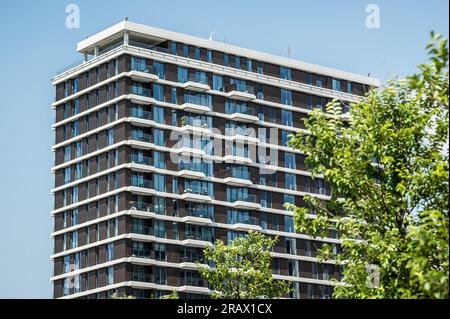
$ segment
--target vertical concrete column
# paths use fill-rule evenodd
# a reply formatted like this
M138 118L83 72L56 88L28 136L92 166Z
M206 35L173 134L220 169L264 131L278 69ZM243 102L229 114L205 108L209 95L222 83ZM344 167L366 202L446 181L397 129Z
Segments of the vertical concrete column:
M94 57L97 57L99 54L99 48L100 47L96 46L94 48Z
M124 34L124 45L127 46L129 45L129 34L130 33L126 32Z

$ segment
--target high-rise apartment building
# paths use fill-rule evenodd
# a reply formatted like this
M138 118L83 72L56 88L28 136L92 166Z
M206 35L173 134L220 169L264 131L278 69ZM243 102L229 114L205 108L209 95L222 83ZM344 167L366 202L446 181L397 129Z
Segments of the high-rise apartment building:
M209 40L124 21L78 43L77 51L84 55L84 61L61 72L51 80L57 92L52 106L56 113L54 154L54 225L53 282L55 298L108 298L114 294L141 297L159 296L176 290L183 299L207 297L208 285L196 272L196 261L202 262L202 249L218 239L228 242L252 229L280 238L273 252L273 277L291 281L294 288L290 298L327 298L333 288L329 279L339 277L340 268L332 263L317 263L316 252L322 243L340 244L337 234L331 231L328 238L314 238L294 232L293 213L284 209L283 203L290 202L302 207L304 194L312 194L326 201L331 191L323 180L311 178L301 153L286 146L289 134L304 129L303 120L313 108L322 108L335 97L347 102L357 101L369 87L380 85L375 79L292 60Z

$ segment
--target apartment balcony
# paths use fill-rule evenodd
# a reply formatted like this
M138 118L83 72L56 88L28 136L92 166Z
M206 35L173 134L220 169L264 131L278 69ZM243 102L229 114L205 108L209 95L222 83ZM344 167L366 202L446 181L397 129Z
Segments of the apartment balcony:
M227 93L227 98L243 101L251 101L256 99L256 94L255 96L253 87L247 87L244 89L237 87L235 84L225 85L225 89Z
M256 144L260 141L258 137L257 139L256 133L252 130L247 131L246 129L235 128L231 128L230 130L229 128L226 135L231 137L233 141L239 141L246 142L250 144Z
M190 112L194 113L203 114L208 112L212 109L208 106L192 103L185 103L180 106L182 110L186 112Z
M255 195L251 194L248 194L244 195L238 196L230 200L232 208L241 209L258 210L262 207L261 206L257 201L257 199Z
M132 86L130 92L131 97L130 98L133 104L134 103L148 105L150 105L156 103L156 100L152 97L151 96L151 90L147 88Z
M152 120L152 116L151 112L135 108L132 108L130 114L131 119L131 123L133 126L144 127L148 127L151 125L145 121L150 121Z
M153 204L149 203L135 201L131 201L129 202L130 210L135 211L142 211L149 212L154 212Z
M207 225L213 223L214 219L214 215L210 211L203 209L187 209L186 212L186 216L182 217L182 221L188 223L188 224L203 225Z
M128 66L129 72L128 71L128 76L130 76L133 81L147 83L153 82L159 79L158 75L155 74L155 72L154 68L150 66L142 67L138 65L129 64Z
M149 283L154 283L155 281L155 276L152 274L132 273L132 281L142 282Z
M140 225L133 224L131 233L136 234L150 236L154 236L154 230L152 227Z
M148 259L154 259L154 251L149 250L145 249L131 249L130 252L130 257Z
M257 224L257 221L255 217L249 217L247 218L242 220L238 220L237 222L232 224L232 226L233 230L238 231L262 231L262 227Z
M205 202L210 202L212 201L212 197L205 191L189 189L185 189L184 193L181 195L181 199L184 200L194 202L204 203Z
M194 73L189 75L188 80L181 85L184 89L197 92L205 92L209 90L210 90L210 86L208 85L207 78L206 76L202 76L196 73Z
M236 108L231 108L228 112L230 120L243 122L246 123L255 123L259 121L258 115L256 111L256 109L248 107L234 107Z
M250 179L250 174L248 171L226 170L223 174L223 180L225 184L232 186L248 186L253 184L251 180Z
M189 169L183 169L178 172L178 176L181 177L192 179L201 179L206 177L205 173L202 172Z
M223 158L224 162L228 163L241 164L251 164L253 161L249 158L243 156L233 155L225 155Z
M178 147L177 153L178 155L183 156L189 156L200 157L206 155L206 153L204 150L195 148L190 146L183 146L179 148Z
M140 165L151 166L153 165L153 158L146 156L138 154L130 154L129 158L129 162L132 164L136 164Z
M211 128L208 124L207 122L200 121L196 121L191 118L187 116L184 116L180 119L179 123L179 127L180 127L182 132L193 133L199 133L203 135L207 135L211 134Z

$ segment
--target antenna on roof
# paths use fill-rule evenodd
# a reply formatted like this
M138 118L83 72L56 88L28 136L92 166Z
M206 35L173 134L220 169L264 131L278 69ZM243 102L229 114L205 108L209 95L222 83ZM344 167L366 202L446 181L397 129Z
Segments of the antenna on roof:
M370 77L371 75L370 71L367 75L367 77Z
M128 16L126 16L124 20L127 21L128 21Z
M213 29L211 29L209 39L208 37L209 41L212 41L213 39L213 35L215 34L215 30Z
M224 43L226 43L226 39L223 35L221 38L221 41Z
M292 48L289 46L283 51L286 51L288 55L288 58L291 58L294 52Z

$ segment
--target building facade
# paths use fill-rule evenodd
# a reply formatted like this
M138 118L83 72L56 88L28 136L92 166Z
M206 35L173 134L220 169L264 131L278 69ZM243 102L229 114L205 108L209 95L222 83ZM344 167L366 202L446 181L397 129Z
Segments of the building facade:
M124 21L78 43L77 51L84 55L84 61L61 72L52 79L57 94L52 105L56 118L53 128L55 134L54 155L54 209L53 254L54 272L52 278L55 298L109 298L115 295L132 295L138 298L157 297L177 290L181 298L206 298L209 288L196 271L195 261L203 262L201 250L218 239L228 242L252 229L280 239L273 251L273 277L291 281L294 289L289 298L328 298L332 289L330 278L339 278L340 268L332 262L317 263L316 251L324 243L333 243L339 253L339 237L332 231L327 238L314 238L294 232L292 212L283 208L286 201L303 207L303 196L310 193L326 201L331 191L322 179L312 179L304 162L305 155L286 146L289 134L304 129L303 120L314 107L322 108L333 98L355 103L370 87L380 85L375 79L309 64L221 43Z

